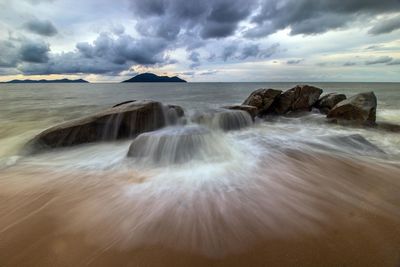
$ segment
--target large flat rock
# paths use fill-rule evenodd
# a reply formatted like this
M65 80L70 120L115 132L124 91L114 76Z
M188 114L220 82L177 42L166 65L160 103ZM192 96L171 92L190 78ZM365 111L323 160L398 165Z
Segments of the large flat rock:
M163 106L160 102L146 100L142 101L135 101L121 104L93 115L74 120L59 124L44 131L39 134L32 140L28 144L32 153L44 148L51 148L72 146L87 143L101 141L108 141L134 137L141 133L156 130L165 126L168 121L168 116L174 115L175 117L184 115L182 109L176 106Z

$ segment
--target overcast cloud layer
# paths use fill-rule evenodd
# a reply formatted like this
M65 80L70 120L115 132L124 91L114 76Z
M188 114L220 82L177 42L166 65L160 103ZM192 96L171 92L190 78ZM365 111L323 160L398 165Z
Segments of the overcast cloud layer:
M400 0L349 0L345 1L329 0L241 0L94 0L81 1L62 0L0 0L0 81L28 76L84 78L93 81L119 81L140 72L151 71L159 74L178 75L191 81L400 81Z

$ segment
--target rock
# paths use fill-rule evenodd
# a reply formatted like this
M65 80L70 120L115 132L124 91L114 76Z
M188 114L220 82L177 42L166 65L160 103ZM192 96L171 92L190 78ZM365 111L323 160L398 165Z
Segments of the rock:
M195 159L203 160L219 154L218 148L215 144L215 138L211 135L211 131L206 127L195 125L191 125L189 126L184 126L168 127L155 131L140 134L130 145L127 156L135 159L139 162L146 165L153 164L157 165L183 163Z
M307 111L311 111L312 108L318 100L323 91L322 89L315 87L307 85L298 85L293 88L286 91L279 96L274 103L273 108L273 112L278 115L283 114L290 112Z
M281 90L269 89L258 89L250 94L250 95L243 103L243 105L252 106L256 107L257 109L257 114L262 115L268 112L271 106L274 102L276 98L280 95L282 91Z
M357 123L369 125L374 125L376 120L376 116L377 100L375 94L372 92L365 93L360 93L340 102L327 114L327 118L331 119L335 119L338 121Z
M393 133L400 133L400 125L391 123L383 122L379 122L376 126L377 129L382 130Z
M234 130L239 130L252 125L253 124L253 120L248 112L241 110L231 110L220 108L222 109L218 109L210 110L195 114L191 118L192 122L202 125L204 125L211 129L227 131Z
M322 112L320 113L326 114L337 104L342 101L346 99L346 95L342 94L334 93L330 93L323 96L319 99L315 105L315 107L319 109Z
M113 108L126 104L131 103L137 101L135 100L127 100L129 101L125 101L117 104L113 106Z
M225 109L236 110L240 110L248 112L253 119L255 118L258 113L258 109L254 106L246 105L230 105L232 106L227 106L221 107Z
M167 105L167 107L171 110L175 111L177 116L179 117L183 117L184 115L184 111L182 107L175 105Z
M165 126L167 123L165 113L165 108L160 102L150 101L137 101L119 105L93 115L60 124L45 130L28 143L28 145L33 153L43 148L51 148L72 146L80 144L101 141L107 141L120 139L134 137L141 133L155 130ZM182 115L183 110L179 107L175 106L171 106L166 109L177 109L176 113Z

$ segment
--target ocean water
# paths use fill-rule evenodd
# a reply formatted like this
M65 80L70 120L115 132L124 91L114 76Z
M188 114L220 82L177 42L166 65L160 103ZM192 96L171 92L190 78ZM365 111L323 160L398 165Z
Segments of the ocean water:
M0 85L0 148L0 162L13 161L20 153L21 147L35 135L48 127L64 121L77 118L97 112L127 100L141 100L145 99L161 101L166 104L175 104L183 107L187 116L206 110L213 109L226 105L242 103L247 96L254 90L260 88L272 88L284 90L293 87L296 83L184 83L180 84L6 84ZM398 159L400 151L400 140L397 134L378 131L326 125L322 115L315 113L308 116L297 118L279 118L272 121L256 123L253 133L260 132L261 138L277 138L272 142L292 142L296 145L303 145L297 141L323 142L330 146L337 146L328 142L329 136L360 134L369 141L383 149L391 159ZM348 96L361 92L374 91L378 99L377 121L400 124L400 84L396 83L313 83L312 85L322 88L325 93L335 92L344 93ZM353 148L340 146L340 150L354 154ZM240 135L240 132L232 135Z
M377 250L385 261L398 257L393 247L399 245L400 238L393 241L377 227L371 225L367 215L347 225L348 215L364 212L390 219L397 226L400 220L399 193L400 134L375 129L348 127L327 123L325 117L317 111L298 117L274 117L252 122L247 114L235 113L235 131L225 131L224 118L214 112L221 106L241 103L256 88L290 89L296 83L188 83L179 84L0 84L0 188L16 199L16 210L23 210L22 199L29 202L57 193L44 205L60 223L56 230L84 233L84 239L105 249L127 250L159 245L178 251L187 251L213 259L219 259L248 250L255 244L269 240L297 240L301 237L327 237L327 226L348 229L359 226L368 237L353 236L362 252L364 244L370 244L364 255L374 255ZM183 106L186 124L172 126L139 136L136 140L95 143L53 150L33 155L24 155L23 146L34 136L52 125L100 111L123 101L146 99ZM374 91L378 98L377 121L400 124L400 83L310 83L323 89L324 93L337 92L350 96L361 92ZM340 239L336 243L332 240L315 243L317 249L327 245L326 250L349 251L357 245ZM0 220L0 237L20 221L42 212L44 208L40 207L8 224L6 219ZM351 253L343 258L332 256L333 264L323 266L338 266L356 255ZM29 246L13 259L4 263L15 263L16 258L22 259L34 251ZM4 207L0 206L0 214L12 213L11 203ZM136 150L133 157L126 157L133 141ZM36 255L53 255L47 250L41 251L36 245ZM356 262L353 266L366 266ZM383 253L388 249L394 253ZM96 252L90 262L95 261Z

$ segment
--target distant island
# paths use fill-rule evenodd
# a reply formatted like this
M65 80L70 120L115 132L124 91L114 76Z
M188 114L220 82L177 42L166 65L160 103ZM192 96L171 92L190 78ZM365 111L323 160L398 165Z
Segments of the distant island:
M24 80L19 80L15 79L17 80L13 80L5 82L3 83L89 83L88 81L81 79L72 80L68 79L49 80L42 79L40 80L32 80L28 79Z
M121 83L125 83L134 82L139 83L158 82L175 82L186 83L186 81L176 76L172 77L164 76L159 76L152 73L145 73L137 75L136 76L130 79L124 81Z

